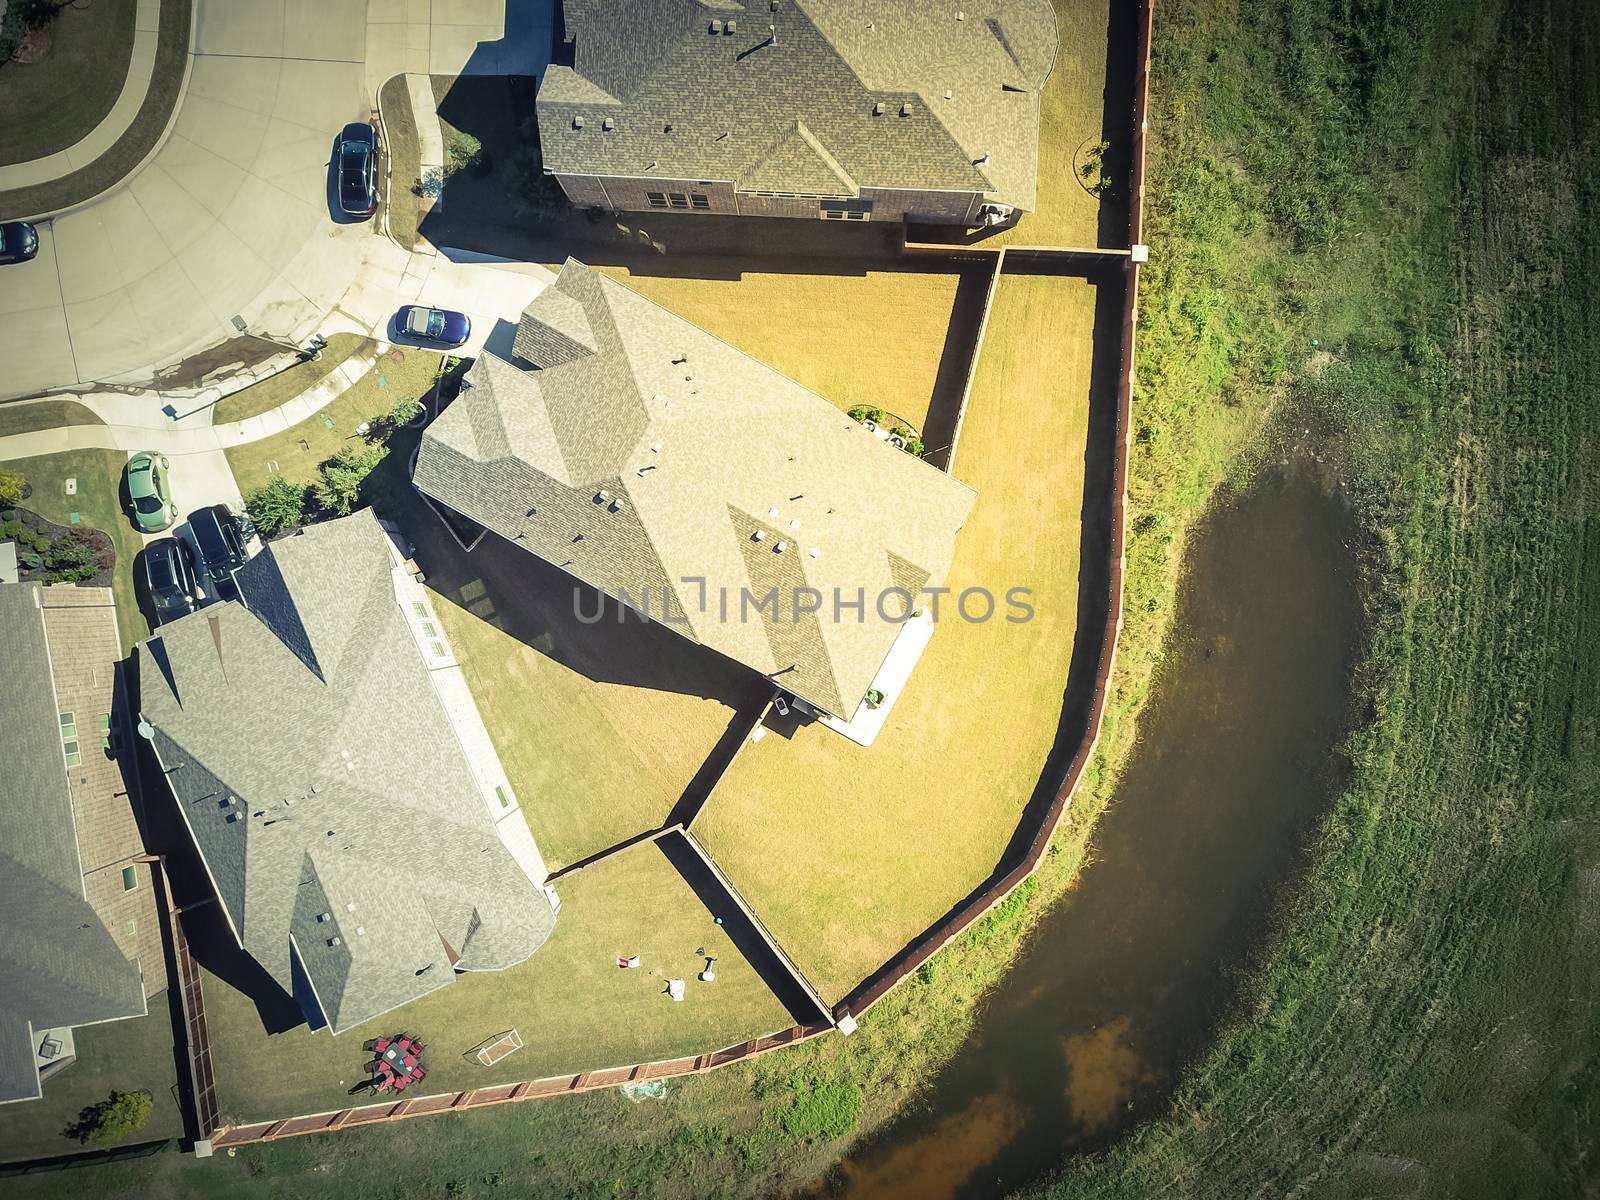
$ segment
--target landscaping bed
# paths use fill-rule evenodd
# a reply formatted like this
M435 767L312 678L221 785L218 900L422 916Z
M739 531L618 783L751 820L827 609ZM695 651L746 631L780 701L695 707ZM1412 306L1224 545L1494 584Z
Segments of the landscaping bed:
M7 117L0 125L0 163L23 163L67 149L93 130L109 114L127 79L134 39L136 0L97 0L87 8L63 7L40 31L48 41L44 57L36 62L14 61L0 64L0 109ZM24 0L11 0L0 23L0 55L16 32L14 28L27 6Z
M116 549L109 535L83 525L71 526L57 525L25 507L0 510L0 543L11 542L16 545L19 575L22 580L49 584L74 583L90 586L110 586L117 558Z

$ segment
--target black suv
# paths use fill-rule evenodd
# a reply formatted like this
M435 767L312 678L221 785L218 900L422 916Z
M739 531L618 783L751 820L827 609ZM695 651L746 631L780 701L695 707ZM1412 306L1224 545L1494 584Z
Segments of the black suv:
M147 588L158 625L193 612L199 597L191 550L186 543L176 538L168 537L151 542L140 554L142 580Z
M334 150L333 166L337 179L338 201L343 213L354 216L369 216L375 211L377 204L377 186L376 179L377 147L375 131L370 124L357 122L347 125L340 135Z
M225 504L218 504L195 511L188 516L188 525L206 570L215 582L230 575L247 561L244 532L238 519Z

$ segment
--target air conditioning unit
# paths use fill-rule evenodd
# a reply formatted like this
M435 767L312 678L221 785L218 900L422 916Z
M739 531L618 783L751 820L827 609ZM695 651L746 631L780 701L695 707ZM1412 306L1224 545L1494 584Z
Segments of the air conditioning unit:
M876 423L870 419L864 419L861 424L869 431L876 431L877 427Z
M906 443L904 439L897 434L892 434L889 439L890 443L898 449L905 449Z

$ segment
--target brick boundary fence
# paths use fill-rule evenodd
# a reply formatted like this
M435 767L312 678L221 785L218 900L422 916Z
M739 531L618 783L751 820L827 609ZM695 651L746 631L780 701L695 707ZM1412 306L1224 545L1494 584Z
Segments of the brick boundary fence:
M993 259L993 272L957 420L959 432L995 290L1008 250L1017 258L1123 263L1125 277L1111 498L1107 613L1099 646L1087 730L1053 798L1029 835L1019 862L918 937L833 1009L835 1021L860 1016L930 957L1005 898L1036 869L1077 784L1097 746L1121 622L1126 496L1140 254L1124 250L1090 250L1024 246L990 249L907 242L906 253L969 258L979 254ZM800 1025L700 1055L353 1107L332 1111L220 1128L198 975L174 912L169 914L178 958L201 1132L217 1149L431 1114L621 1086L629 1083L703 1073L812 1039L836 1027L828 1022ZM1154 0L1138 0L1137 63L1134 85L1128 235L1130 246L1139 247L1143 231L1147 108Z

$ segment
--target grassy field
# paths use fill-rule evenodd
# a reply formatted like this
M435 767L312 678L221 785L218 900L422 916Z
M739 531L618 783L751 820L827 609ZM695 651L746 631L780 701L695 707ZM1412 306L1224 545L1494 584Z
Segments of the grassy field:
M358 352L369 351L374 347L373 341L353 334L335 334L329 339L320 359L299 362L260 382L226 396L213 407L212 424L222 424L235 422L273 410L316 385L333 373L341 364Z
M0 163L19 163L49 155L72 146L108 115L127 78L134 36L135 0L104 0L85 9L67 8L49 25L50 52L42 62L26 65L8 63L0 73L0 107L9 117L0 127Z
M184 80L190 33L192 0L161 0L159 30L151 86L130 128L107 152L89 165L47 183L0 193L0 221L63 209L93 197L121 180L155 147L173 113ZM69 88L60 94L72 95L77 88ZM0 161L10 161L9 156L0 155Z
M134 592L132 563L144 543L119 505L119 490L128 455L117 451L90 449L31 457L2 465L21 473L35 490L25 505L56 524L69 525L71 513L77 512L83 525L109 533L116 548L117 560L112 586L116 603L119 632L123 650L130 650L134 642L148 635L149 629L139 609ZM68 497L64 486L68 478L76 480L76 494Z
M1057 731L1076 621L1080 516L1096 288L1079 279L1006 275L999 286L954 472L978 491L978 503L961 534L947 585L955 591L982 586L1000 598L1012 587L1030 587L1037 615L1028 623L970 623L947 611L881 737L867 750L816 724L747 747L716 789L694 829L825 1000L835 1002L990 873L1034 788ZM1016 535L1022 527L1050 530L1049 537Z
M225 451L241 492L247 494L273 474L280 474L293 481L309 483L316 475L318 466L346 445L365 445L358 426L390 411L401 398L423 396L434 386L443 358L434 352L394 347L379 359L373 370L335 400L323 412L281 433Z
M980 314L986 278L971 270L968 283L956 272L871 271L861 274L768 274L746 271L737 279L631 274L621 267L609 271L643 294L846 409L861 403L883 408L923 431L935 394L951 406L959 402L968 347Z
M364 1076L364 1041L402 1029L425 1042L428 1094L707 1051L792 1025L788 1015L675 869L653 844L641 844L567 877L558 885L563 905L552 938L526 962L507 971L470 974L396 1013L333 1037L301 1028L267 1037L250 999L211 975L202 980L224 1119L244 1120L325 1111L351 1103L346 1090ZM514 1027L526 1044L489 1069L471 1056L479 1044ZM663 993L669 977L689 980L686 1001L675 1004ZM717 958L716 980L708 985L695 979L707 955ZM635 954L643 959L637 970L618 969L616 956Z
M97 425L106 423L88 407L75 401L50 399L23 404L0 406L0 437L73 425Z

